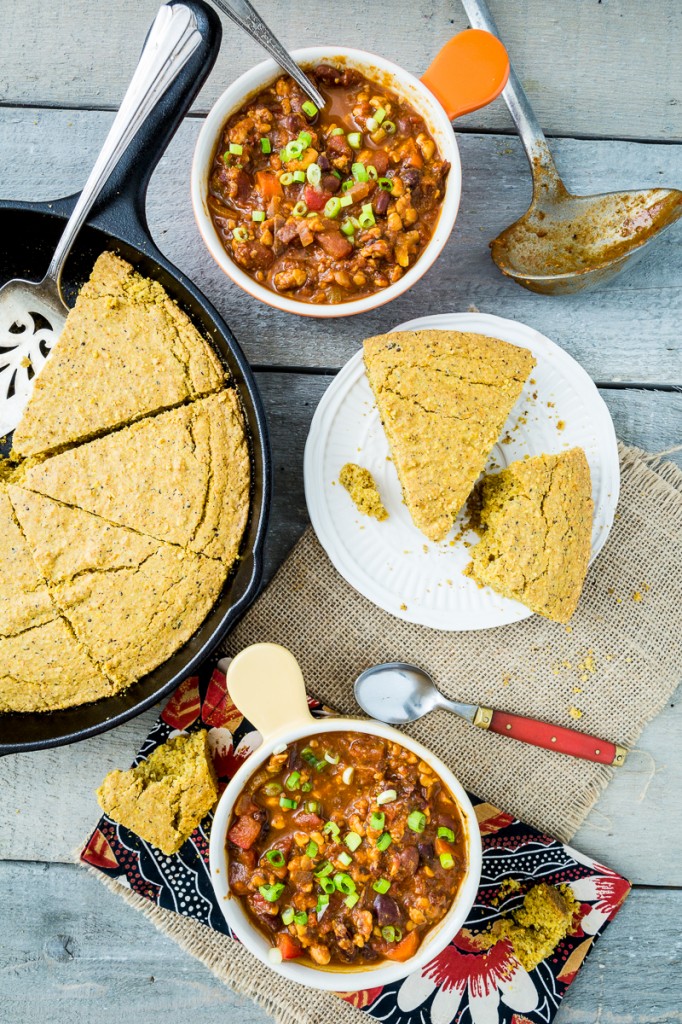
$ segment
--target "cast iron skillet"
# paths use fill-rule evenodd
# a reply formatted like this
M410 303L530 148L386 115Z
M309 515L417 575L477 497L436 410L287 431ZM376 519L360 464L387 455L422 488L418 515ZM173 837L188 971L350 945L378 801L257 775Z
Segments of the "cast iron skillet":
M271 493L271 460L263 406L248 362L225 322L195 286L163 256L151 239L145 213L146 190L151 174L212 67L220 46L221 28L217 14L201 0L177 0L194 11L203 40L146 124L141 128L77 240L64 270L64 289L71 303L100 253L109 248L130 262L143 274L160 282L172 298L186 311L203 335L211 340L237 384L249 428L252 476L251 512L240 559L210 614L195 635L166 662L118 695L75 708L43 714L0 714L0 754L58 746L98 734L135 716L172 691L206 659L254 599L261 579L263 550ZM0 202L0 283L17 276L38 281L45 272L63 226L78 197L72 196L49 203ZM12 442L3 447L5 455ZM189 174L184 167L178 174Z

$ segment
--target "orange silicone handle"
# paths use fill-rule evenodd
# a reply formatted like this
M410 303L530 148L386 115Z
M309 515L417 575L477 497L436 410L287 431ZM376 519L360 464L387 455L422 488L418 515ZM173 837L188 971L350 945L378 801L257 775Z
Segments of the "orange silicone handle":
M477 29L468 29L455 36L441 49L421 80L440 102L451 120L485 106L498 97L506 85L510 68L509 60L505 47L497 37L485 31Z

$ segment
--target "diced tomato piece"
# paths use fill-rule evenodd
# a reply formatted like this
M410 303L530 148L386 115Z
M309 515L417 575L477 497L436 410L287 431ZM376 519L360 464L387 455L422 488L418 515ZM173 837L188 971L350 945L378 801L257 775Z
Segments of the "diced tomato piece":
M264 199L268 201L274 197L283 195L282 187L277 176L273 171L267 170L257 171L255 176L256 182L256 187Z
M353 244L337 230L332 229L316 234L315 238L326 253L336 259L342 259L348 256L352 252Z
M404 962L414 956L419 946L419 935L415 930L406 935L401 941L394 945L387 946L385 953L386 958L400 962Z
M246 816L241 816L237 820L228 832L227 837L229 841L243 849L248 851L260 834L261 830L261 823L253 818Z
M312 812L300 811L293 815L293 819L300 828L308 828L312 830L319 830L324 824L324 820L316 814Z
M277 934L276 938L277 946L280 951L283 960L295 959L301 955L303 951L299 942L287 932L282 932Z
M446 853L452 853L452 846L443 838L439 837L434 840L434 850L437 856Z
M323 209L328 199L331 198L331 194L321 189L316 188L310 185L306 185L304 192L304 200L309 210L314 211L319 211Z
M374 186L373 182L358 182L348 191L354 204L367 198Z

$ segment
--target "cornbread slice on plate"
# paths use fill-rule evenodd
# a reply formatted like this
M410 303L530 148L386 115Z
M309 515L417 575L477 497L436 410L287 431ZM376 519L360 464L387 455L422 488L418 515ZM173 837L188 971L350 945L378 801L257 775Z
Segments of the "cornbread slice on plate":
M218 795L217 783L208 745L208 733L202 730L190 735L178 735L155 749L146 761L127 771L112 770L105 778L97 793L99 804L108 816L168 855L176 853L216 802Z
M593 509L589 466L583 449L575 448L557 455L540 455L513 463L500 473L486 477L482 483L479 533L482 539L471 550L471 561L463 572L482 585L488 585L504 596L518 600L536 613L561 623L567 622L575 610L581 593L590 558Z
M446 536L477 479L535 362L530 350L481 334L439 330L397 332L370 338L364 342L364 363L403 491L403 497L415 525L431 540L440 541Z
M14 455L24 457L52 450L218 389L224 385L225 372L216 354L160 284L136 274L131 265L111 252L105 252L97 259L90 278L81 290L60 337L39 377L13 440Z
M18 520L32 550L37 567L46 580L53 602L70 625L78 641L88 649L119 689L134 682L171 656L200 627L218 596L226 576L224 564L112 524L81 509L75 509L19 487L10 486L10 494Z
M347 491L359 512L380 521L385 521L389 516L388 512L383 504L376 482L368 470L354 463L346 463L342 468L339 475L339 481Z
M228 568L236 558L248 516L250 465L243 417L235 391L227 390L142 421L32 465L21 465L16 479L25 487L147 535L223 561Z

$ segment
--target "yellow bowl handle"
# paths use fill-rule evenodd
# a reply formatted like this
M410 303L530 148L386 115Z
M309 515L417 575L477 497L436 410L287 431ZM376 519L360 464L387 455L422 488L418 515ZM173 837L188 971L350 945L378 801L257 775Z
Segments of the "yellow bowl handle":
M233 659L227 671L227 686L230 696L237 707L253 724L265 739L270 735L283 729L306 725L314 721L308 707L304 681L300 666L294 656L288 649L274 643L259 643L246 648Z

